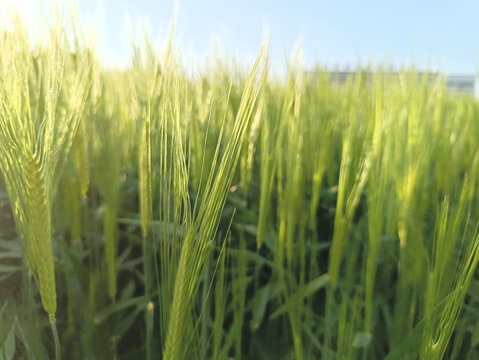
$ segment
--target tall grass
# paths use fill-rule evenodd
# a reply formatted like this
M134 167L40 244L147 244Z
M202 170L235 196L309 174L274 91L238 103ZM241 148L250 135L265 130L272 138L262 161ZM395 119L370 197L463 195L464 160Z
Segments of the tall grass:
M443 78L409 69L395 74L364 68L342 82L326 69L304 72L298 52L283 78L269 74L267 41L260 48L257 59L249 68L219 60L194 72L182 67L173 29L159 52L147 36L132 44L132 62L126 70L104 70L77 30L66 30L58 16L46 40L33 47L18 19L13 30L0 33L0 315L0 359L43 359L63 355L73 359L318 359L475 359L479 354L479 283L475 273L478 260L479 104L475 98L447 92ZM55 339L44 336L50 322Z

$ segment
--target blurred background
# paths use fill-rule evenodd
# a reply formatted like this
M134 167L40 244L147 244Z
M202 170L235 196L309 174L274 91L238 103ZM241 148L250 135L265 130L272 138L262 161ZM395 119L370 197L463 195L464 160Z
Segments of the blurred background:
M375 0L363 1L341 0L337 1L311 0L294 1L280 0L275 1L255 0L230 1L210 0L201 1L187 0L174 1L170 0L81 0L76 3L84 31L94 39L104 66L125 68L130 62L130 38L136 38L145 31L149 32L153 41L161 46L161 40L166 38L176 9L177 13L175 35L184 66L199 65L216 55L244 63L252 63L265 33L269 34L272 71L280 74L286 72L287 60L299 45L302 50L305 70L313 70L316 63L331 70L344 72L353 71L360 66L385 66L387 70L396 71L403 65L414 66L420 71L439 72L450 75L462 75L451 80L455 83L475 78L479 64L477 15L479 11L479 2L471 0L453 1L432 0L418 1L385 1ZM0 11L3 25L13 9L30 24L29 30L35 37L41 25L36 15L40 11L47 19L52 8L52 1L42 0L0 0ZM60 7L69 0L58 0Z

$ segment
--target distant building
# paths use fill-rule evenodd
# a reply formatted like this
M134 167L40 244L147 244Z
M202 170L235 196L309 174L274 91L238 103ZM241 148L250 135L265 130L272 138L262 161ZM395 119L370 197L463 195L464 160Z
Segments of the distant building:
M479 97L479 85L477 85L476 76L472 75L441 75L445 77L447 91L452 93L461 94ZM329 73L332 82L336 82L341 84L346 82L347 79L358 75L360 73L353 71L333 71ZM422 72L417 75L428 75L430 81L436 80L441 74L435 72L429 73L424 73ZM393 77L398 75L398 72L382 72L387 76ZM369 80L371 76L371 72L366 71L362 73L367 76ZM316 74L316 72L308 72L310 76Z
M446 78L446 86L449 91L463 94L467 94L473 96L477 95L476 90L476 77L472 75L447 75Z

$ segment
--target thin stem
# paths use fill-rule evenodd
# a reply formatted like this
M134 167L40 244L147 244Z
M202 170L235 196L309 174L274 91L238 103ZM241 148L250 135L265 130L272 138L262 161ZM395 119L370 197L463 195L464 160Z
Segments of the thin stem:
M154 305L151 300L152 276L153 273L151 263L152 263L150 255L152 248L148 238L148 233L143 236L143 239L144 274L145 278L145 297L148 301L145 314L146 338L146 360L152 360L152 350L153 328L153 323Z
M50 317L50 323L52 331L54 341L55 349L55 359L57 360L61 360L61 354L59 337L56 325L56 321L54 318Z

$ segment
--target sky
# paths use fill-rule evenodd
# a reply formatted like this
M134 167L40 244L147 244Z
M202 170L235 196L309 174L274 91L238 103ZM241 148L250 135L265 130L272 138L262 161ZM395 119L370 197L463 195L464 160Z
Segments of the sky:
M310 69L319 64L332 69L347 70L360 66L385 64L394 68L414 65L422 70L439 71L448 74L477 74L479 70L479 28L476 23L479 12L479 0L442 1L416 0L388 1L366 0L295 0L243 0L239 1L215 0L179 0L175 31L175 39L184 64L198 64L217 53L247 64L253 61L266 32L269 37L271 64L275 71L284 71L296 48L300 44L304 67ZM130 46L129 35L138 33L137 29L148 29L155 44L162 45L169 30L175 7L175 1L167 0L78 0L77 4L84 33L96 33L96 41L104 65L111 67L125 67L129 62ZM48 10L50 1L28 0L0 0L0 14L6 14L8 9L15 8L29 25L29 30L34 33L38 24L38 5Z

